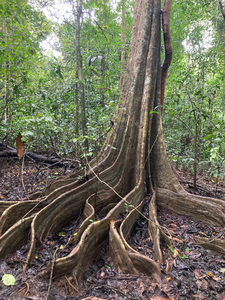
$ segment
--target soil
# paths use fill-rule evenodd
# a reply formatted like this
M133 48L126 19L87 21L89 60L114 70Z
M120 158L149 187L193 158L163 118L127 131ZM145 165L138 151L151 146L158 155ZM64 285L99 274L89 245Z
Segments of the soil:
M82 220L82 216L62 228L52 236L43 240L41 245L37 246L35 259L27 272L23 275L23 263L26 259L29 248L28 237L24 237L24 245L13 254L4 259L0 260L0 279L5 274L12 274L16 280L15 284L11 286L5 286L1 279L0 284L0 299L48 299L52 300L87 299L93 300L102 299L133 299L137 300L152 299L157 300L161 299L182 300L189 299L204 300L225 299L225 257L204 249L195 243L195 235L211 237L223 236L223 228L209 225L197 220L177 215L158 207L158 219L160 224L173 238L173 246L162 245L163 254L168 260L167 264L161 264L162 277L162 283L154 283L151 278L142 275L118 274L114 268L108 252L108 240L103 244L101 251L92 264L84 273L79 290L74 284L70 277L55 278L49 286L49 280L45 281L36 276L40 271L45 269L46 264L51 261L56 250L56 258L68 255L75 245L66 244L70 236L75 234ZM11 161L4 169L4 173L0 180L0 200L9 201L23 201L31 193L43 189L51 179L56 178L63 174L64 170L59 168L50 168L43 165L36 165L26 161L22 172L24 180L21 180L21 164ZM188 192L211 197L223 198L225 191L223 184L215 186L215 182L205 179L201 176L198 177L197 191L193 189L193 177L187 172L174 169L181 183ZM147 219L141 217L135 225L128 242L137 251L153 259L153 247L148 235ZM148 202L151 196L147 195L143 212L148 218ZM67 170L67 174L75 171Z

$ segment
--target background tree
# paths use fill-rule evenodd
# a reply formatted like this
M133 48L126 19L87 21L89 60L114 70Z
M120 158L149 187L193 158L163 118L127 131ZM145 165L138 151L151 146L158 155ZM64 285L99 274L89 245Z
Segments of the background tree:
M224 201L217 199L190 195L181 187L168 162L163 135L160 110L161 78L161 60L160 56L161 40L161 5L159 0L135 1L131 42L122 91L114 118L114 129L109 132L103 147L98 156L85 166L89 169L90 179L82 184L77 179L79 172L74 176L62 178L48 186L44 192L33 194L31 200L17 203L0 202L0 210L4 211L0 224L1 237L0 244L0 255L3 256L14 250L23 238L26 230L31 227L31 244L25 267L30 264L35 254L36 242L51 234L70 220L79 216L80 210L84 209L84 220L79 229L77 235L72 237L68 242L76 245L68 256L56 260L54 264L54 276L72 273L76 283L80 279L83 271L98 252L101 244L109 233L110 248L113 261L118 271L134 273L142 272L152 276L160 281L160 269L158 264L153 260L134 251L128 244L126 240L135 222L138 219L143 203L145 181L151 189L152 195L149 205L149 232L154 245L154 260L162 262L162 253L160 247L160 238L170 245L170 239L159 225L157 219L156 203L169 209L185 215L192 216L206 222L215 223L223 227L225 222L225 206ZM196 238L203 246L221 252L224 248L224 242L205 238ZM53 270L50 262L45 271L39 275L44 276ZM144 170L149 170L147 178Z

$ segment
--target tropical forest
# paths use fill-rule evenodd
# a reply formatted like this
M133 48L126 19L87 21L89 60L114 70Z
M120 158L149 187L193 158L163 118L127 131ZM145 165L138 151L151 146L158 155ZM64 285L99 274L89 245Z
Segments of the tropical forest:
M67 300L131 299L136 300L225 300L225 35L225 0L189 0L158 0L0 0L0 299Z

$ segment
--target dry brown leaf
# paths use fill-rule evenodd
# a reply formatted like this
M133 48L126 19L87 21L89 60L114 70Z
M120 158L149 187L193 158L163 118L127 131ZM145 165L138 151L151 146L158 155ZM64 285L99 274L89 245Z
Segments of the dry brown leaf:
M174 251L172 255L174 258L178 257L179 253L175 248Z
M214 276L213 279L214 280L216 281L220 281L221 279Z
M196 269L193 271L197 280L199 278L201 277L200 272L202 270L198 269Z
M183 243L183 241L177 238L173 238L172 237L173 241L177 241L178 242Z
M159 297L152 297L154 298L151 297L152 300L175 300L175 298L171 298Z
M194 295L192 296L200 299L205 299L205 297L201 295Z
M86 298L83 298L83 300L103 300L105 299L94 297L90 297L90 296Z
M202 280L197 280L196 282L198 286L199 291L200 290L207 290L208 286L208 282L204 279L200 279Z
M214 275L210 272L206 272L206 275L211 276L213 279Z
M21 142L21 140L22 136L20 132L19 133L16 139L16 143L17 153L20 160L24 155L25 151L24 145L24 142Z

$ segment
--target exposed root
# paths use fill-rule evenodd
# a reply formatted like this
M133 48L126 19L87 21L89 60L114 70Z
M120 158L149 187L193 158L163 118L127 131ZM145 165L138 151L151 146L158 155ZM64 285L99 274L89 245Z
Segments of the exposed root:
M202 237L195 236L195 241L204 248L209 250L214 251L220 254L225 255L225 240L223 239L213 239Z
M21 246L21 241L27 237L28 231L30 229L30 225L32 221L33 217L34 216L29 217L21 220L11 227L1 236L0 243L0 257L3 258L7 255L13 252Z
M49 276L53 270L52 276L64 276L71 273L76 283L80 282L82 274L98 253L103 241L109 236L111 253L115 266L119 272L142 273L152 277L155 281L160 282L160 270L158 262L163 262L163 257L160 247L160 238L170 245L170 239L162 230L157 220L157 205L161 205L177 213L197 218L203 221L214 223L224 227L225 223L225 202L221 200L195 196L185 192L174 175L167 158L163 134L160 114L150 114L151 111L159 110L160 90L160 49L161 45L160 36L160 2L156 0L135 1L134 22L126 73L124 80L123 89L114 122L115 126L108 134L104 146L98 156L86 166L89 171L90 179L84 183L79 182L78 177L81 173L76 174L51 183L42 193L36 193L27 201L21 202L0 202L0 213L3 213L0 222L0 230L2 235L0 239L0 256L3 257L17 248L31 227L30 248L25 267L32 262L35 254L36 241L40 241L70 221L77 219L83 211L84 220L77 234L67 242L74 243L74 248L68 256L55 260L47 265L46 270L40 273L39 276ZM154 255L156 262L132 249L127 241L133 226L139 217L144 193L144 177L146 177L147 189L154 191L149 206L149 232L154 245ZM224 253L224 246L222 241L212 241L196 238L202 245L214 250ZM133 209L126 217L120 217L129 208Z
M118 232L117 233L116 223L113 221L110 226L109 238L110 254L113 260L114 264L115 267L118 273L125 273L138 274L138 272L135 268L123 243Z
M0 222L0 236L6 232L9 228L23 218L27 217L39 211L45 206L46 206L46 202L42 201L35 200L33 201L15 202L5 210L1 217Z
M156 198L156 193L154 190L153 195L149 204L149 216L150 220L148 223L148 229L150 237L153 242L154 246L154 259L160 263L164 262L163 261L163 258L160 246L160 232L161 232L159 224L157 218Z
M190 216L203 221L207 223L216 224L222 227L225 227L225 201L218 199L199 196L187 193L178 194L170 190L159 188L161 189L157 189L157 204L162 206L181 215Z

